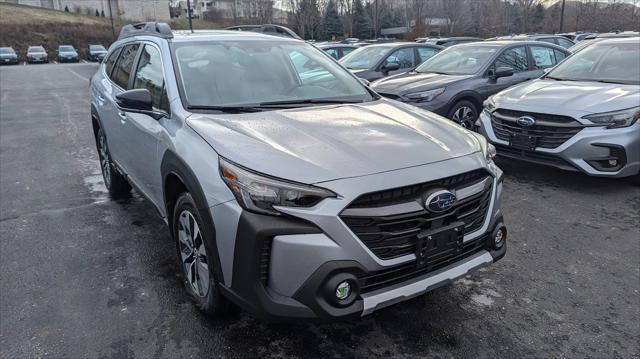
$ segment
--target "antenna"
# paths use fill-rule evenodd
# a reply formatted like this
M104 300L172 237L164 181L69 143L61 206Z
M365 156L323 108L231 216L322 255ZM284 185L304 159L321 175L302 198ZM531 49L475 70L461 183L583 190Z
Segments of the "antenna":
M193 33L192 20L192 11L191 7L190 0L187 0L187 14L189 22L189 27L192 33Z

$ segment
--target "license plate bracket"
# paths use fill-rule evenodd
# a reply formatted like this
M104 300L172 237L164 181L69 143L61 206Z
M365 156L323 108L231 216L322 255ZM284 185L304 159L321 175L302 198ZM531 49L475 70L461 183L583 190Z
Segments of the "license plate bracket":
M453 253L460 252L463 244L464 230L464 223L459 221L434 230L424 230L419 233L417 237L416 253L416 264L418 268L422 268L426 266L432 266L434 262Z
M524 134L513 134L510 139L510 146L514 148L523 150L534 151L536 147L537 143L537 137Z

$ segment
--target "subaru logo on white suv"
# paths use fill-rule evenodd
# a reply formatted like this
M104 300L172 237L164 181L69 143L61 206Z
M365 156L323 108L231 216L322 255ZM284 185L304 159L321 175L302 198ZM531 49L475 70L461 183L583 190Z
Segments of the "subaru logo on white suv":
M521 116L523 117L519 117L517 121L518 124L524 127L528 127L533 125L535 124L535 120L533 117L527 116Z

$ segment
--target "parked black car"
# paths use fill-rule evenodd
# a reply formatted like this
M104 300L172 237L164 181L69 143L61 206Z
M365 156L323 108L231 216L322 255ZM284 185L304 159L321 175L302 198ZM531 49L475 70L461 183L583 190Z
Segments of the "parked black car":
M385 44L376 44L363 47L353 51L339 60L341 64L350 70L357 76L366 80L373 81L391 75L406 72L411 70L443 49L441 46L413 43L389 43Z
M61 45L58 47L57 54L57 58L58 62L62 63L63 62L79 62L80 58L78 53L74 47L70 45Z
M102 61L107 52L107 51L104 47L104 46L97 44L89 44L87 50L87 59L90 61Z
M447 47L463 43L483 41L483 38L473 37L448 37L446 38L419 38L414 41L421 43L431 44L440 46Z
M488 97L506 88L521 82L540 77L546 68L552 67L570 54L567 50L556 45L532 41L492 41L463 44L448 48L428 60L413 71L403 74L388 77L372 83L371 87L382 96L408 103L444 116L460 124L464 127L472 129L481 110L483 101Z
M284 37L288 37L296 39L302 39L295 32L288 28L283 26L270 24L266 24L262 25L243 25L233 26L225 28L225 30L246 31L257 32L277 36Z
M488 41L510 40L517 41L538 41L545 42L558 45L564 48L569 48L575 44L575 42L563 36L558 35L542 34L529 34L525 35L505 36L485 40Z
M363 45L352 43L347 44L339 43L322 43L314 45L336 59L339 59L343 57L354 50L355 50Z
M9 47L0 47L0 64L18 64L19 62L18 57L13 48Z

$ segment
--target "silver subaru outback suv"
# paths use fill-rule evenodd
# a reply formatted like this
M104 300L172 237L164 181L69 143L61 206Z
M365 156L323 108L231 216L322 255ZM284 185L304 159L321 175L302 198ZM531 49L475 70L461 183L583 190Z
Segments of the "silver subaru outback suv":
M264 319L331 319L367 315L380 308L414 297L504 257L507 233L501 210L502 172L493 162L495 149L480 137L437 115L378 96L326 54L305 42L255 33L223 31L174 32L164 23L146 23L124 28L91 81L91 114L105 185L114 196L126 195L133 186L155 206L171 231L187 291L201 310L209 314L222 314L233 302Z
M518 85L505 90L488 99L478 122L480 130L497 149L498 155L603 177L629 177L632 181L640 183L640 89L640 37L624 39L615 39L599 42L570 57L539 79Z

